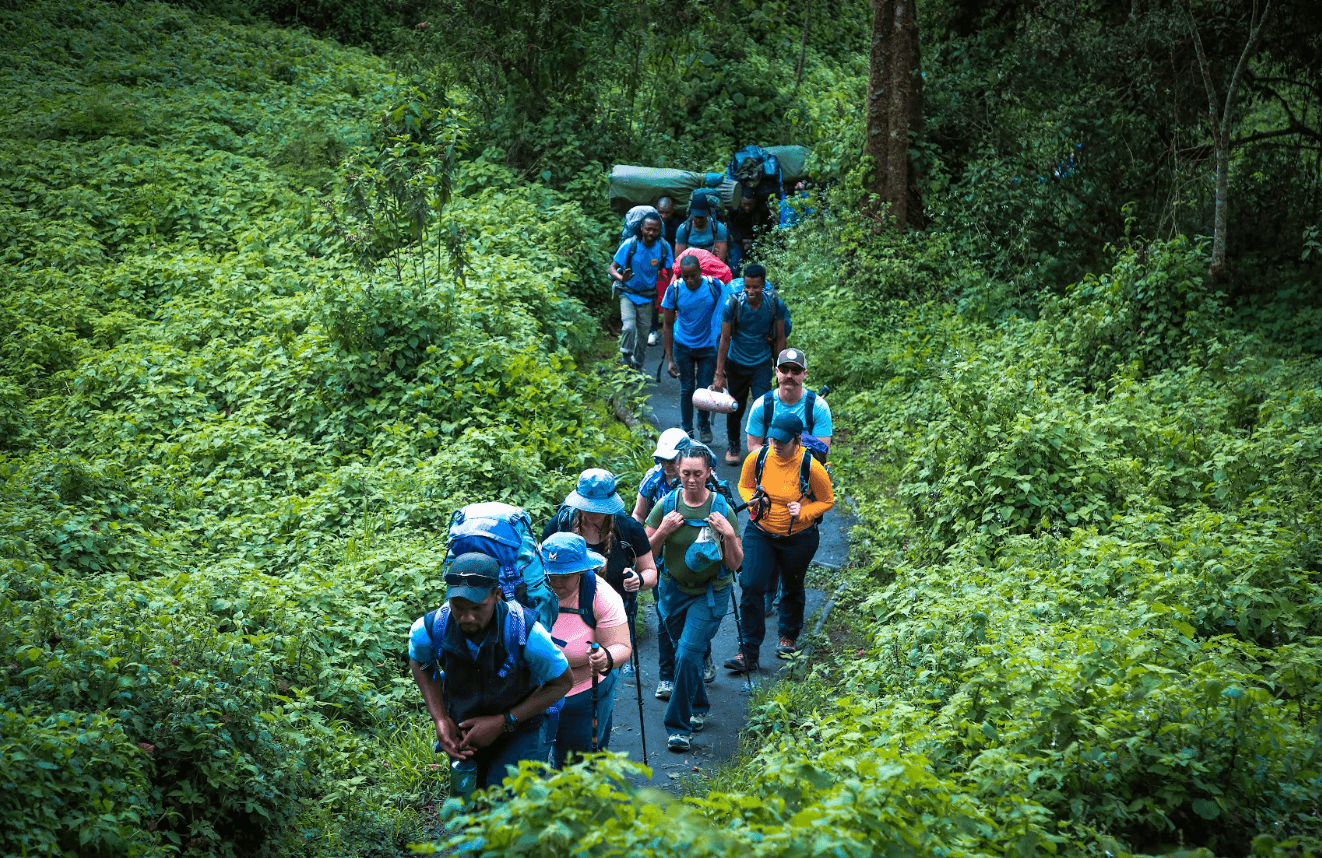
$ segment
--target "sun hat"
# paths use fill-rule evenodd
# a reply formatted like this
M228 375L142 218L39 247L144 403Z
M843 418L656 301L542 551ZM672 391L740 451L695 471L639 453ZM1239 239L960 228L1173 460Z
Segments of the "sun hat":
M616 513L625 511L624 502L616 492L616 478L607 470L595 468L586 470L579 477L576 488L565 497L564 504L580 511L596 513Z
M581 535L570 532L557 532L542 542L541 548L548 575L567 575L601 568L606 565L606 559L601 555L588 549L586 542Z
M656 448L653 454L654 459L673 460L678 456L683 446L689 443L689 436L682 428L674 427L664 431L659 437Z
M775 417L768 432L768 437L782 443L800 439L804 427L801 419L794 413L784 413Z
M806 369L806 357L802 351L794 348L786 348L779 353L776 363L777 367L787 364L795 365L802 369Z
M480 552L469 552L460 555L449 565L445 572L445 580L447 587L447 599L462 598L474 603L482 603L492 590L499 587L499 564L496 559Z
M723 559L722 544L719 537L713 534L714 538L705 540L701 539L694 542L686 549L684 558L685 564L692 573L702 573Z

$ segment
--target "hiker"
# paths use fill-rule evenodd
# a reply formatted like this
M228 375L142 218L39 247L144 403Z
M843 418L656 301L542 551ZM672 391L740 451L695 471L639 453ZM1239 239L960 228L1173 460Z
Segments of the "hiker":
M704 654L729 607L734 572L742 565L743 555L736 514L723 497L707 488L714 467L714 454L702 444L690 444L680 451L680 485L650 511L646 528L654 551L664 560L665 575L658 589L658 607L667 632L676 644L674 687L664 717L670 751L689 751L692 733L702 730L710 706L701 674Z
M656 504L679 485L679 457L682 449L691 440L681 428L670 428L661 433L653 454L654 466L645 473L640 485L632 516L641 525ZM668 701L674 691L675 645L663 628L659 628L658 636L659 676L654 695L657 699ZM709 684L715 681L717 673L709 643L703 661L703 681ZM658 578L664 574L664 563L657 559Z
M668 196L661 196L654 205L661 219L663 228L662 237L673 249L675 243L677 230L682 220L677 213L673 199ZM651 323L647 342L648 346L658 346L660 335L660 312L659 303L661 294L668 281L667 276L663 274L658 280L657 300L652 304Z
M692 396L696 387L709 387L712 383L716 362L717 330L713 323L728 293L724 284L701 273L699 260L694 255L686 255L680 259L680 279L668 287L662 302L664 316L663 347L670 376L680 378L681 428L692 437L694 428ZM712 442L711 417L709 412L700 411L698 415L698 438L704 443Z
M471 552L457 556L446 570L447 602L442 608L426 614L412 625L409 637L410 669L433 721L440 749L455 759L473 760L479 789L499 783L524 760L546 760L545 711L563 697L574 684L569 664L533 611L503 598L499 585L499 562L486 554Z
M788 657L797 651L797 640L802 629L805 601L804 577L819 545L818 521L834 504L833 488L825 468L800 442L803 424L797 414L785 413L775 417L768 433L771 445L744 460L738 491L746 501L763 489L766 500L755 509L750 505L750 522L742 537L744 563L740 576L740 652L724 663L726 668L740 674L758 669L759 653L765 631L765 600L773 581L780 578L781 592L778 624L778 657Z
M769 229L774 221L765 197L747 194L742 197L738 206L729 216L728 231L728 253L730 266L736 275L740 274L743 263L748 257L755 239Z
M786 306L775 293L766 289L766 272L764 266L755 263L748 266L742 281L742 291L728 297L722 311L721 333L717 348L713 387L728 392L736 401L738 410L726 415L727 448L724 460L727 465L739 465L742 461L743 420L750 398L755 402L770 391L773 372L773 357L785 350Z
M677 228L675 246L676 256L682 257L686 249L693 248L707 249L728 265L728 232L725 226L713 218L711 208L705 196L695 196L690 206L688 219Z
M622 361L628 366L641 370L645 362L647 339L643 332L650 324L651 307L657 293L657 284L662 272L672 266L674 258L670 245L661 237L662 223L659 215L647 214L638 226L638 235L622 241L608 269L619 293L621 322L620 349Z
M562 532L574 533L583 538L589 549L605 557L604 571L599 574L623 600L628 619L632 623L637 614L638 593L656 586L657 570L650 544L642 524L625 513L624 502L616 491L616 477L605 469L589 469L582 472L573 491L566 496L560 509L542 530L543 542L553 533Z
M594 726L596 731L595 750L605 750L609 745L617 679L615 668L628 662L632 654L628 624L623 601L612 587L601 585L599 574L607 562L603 556L589 549L583 537L575 533L558 532L544 540L541 547L551 585L560 600L560 612L552 632L552 639L561 648L573 672L573 684L559 713L554 736L553 760L556 768L562 768L571 754L580 755L594 751ZM594 651L590 646L594 641L600 645Z
M750 456L764 446L768 428L777 415L793 412L805 424L805 431L828 447L831 440L832 426L830 409L824 398L803 386L807 373L806 356L800 349L786 348L779 353L776 363L776 387L749 405L746 426L746 440Z

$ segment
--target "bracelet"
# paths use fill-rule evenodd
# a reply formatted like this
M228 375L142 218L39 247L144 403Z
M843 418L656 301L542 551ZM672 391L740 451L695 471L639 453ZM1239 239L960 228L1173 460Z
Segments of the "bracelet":
M608 647L603 647L603 650L608 660L608 666L606 672L608 673L614 669L615 662L612 654Z

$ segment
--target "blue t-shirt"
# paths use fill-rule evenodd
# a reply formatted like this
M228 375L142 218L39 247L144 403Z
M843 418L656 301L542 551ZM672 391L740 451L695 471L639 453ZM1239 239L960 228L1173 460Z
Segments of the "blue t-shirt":
M679 486L678 478L673 482L668 482L662 465L658 464L652 467L645 475L639 488L638 495L653 505L659 502L673 489Z
M735 309L743 289L743 279L739 278L731 282L729 288L736 293L725 302L722 311L722 322L732 324L730 341L726 358L729 362L748 367L757 367L765 365L773 359L772 346L770 340L774 333L775 319L785 320L786 312L783 302L768 289L763 294L761 305L755 309L750 305L739 307L738 325L734 325Z
M662 308L675 310L674 341L690 349L716 347L719 328L713 325L714 318L718 317L718 310L726 295L726 287L720 281L704 276L696 289L691 289L682 278L674 281L668 286L662 302Z
M673 268L674 256L671 247L664 239L658 238L651 247L646 246L640 237L628 238L620 244L613 259L621 271L626 268L633 268L633 276L623 284L624 293L634 304L649 304L655 299L657 279L661 271Z
M699 232L692 224L692 220L686 220L678 229L676 235L676 245L684 244L688 247L710 250L717 242L728 242L727 228L713 218L708 217L707 227Z
M533 680L541 685L560 677L569 667L568 660L552 640L550 635L540 622L535 622L528 632L528 639L522 656L529 667ZM418 619L410 629L408 651L410 659L424 665L435 662L438 655L424 622L425 616ZM480 648L478 644L464 636L470 654L476 659Z
M823 397L817 395L814 411L814 421L811 434L820 437L831 437L833 433L830 408ZM803 417L807 400L807 390L805 389L798 402L793 405L786 405L780 401L778 386L765 395L773 398L773 406L772 421L781 414L792 413L800 417L807 432L808 421ZM767 426L763 419L763 402L760 398L749 403L748 408L749 415L746 424L746 434L758 438L764 438L767 433Z

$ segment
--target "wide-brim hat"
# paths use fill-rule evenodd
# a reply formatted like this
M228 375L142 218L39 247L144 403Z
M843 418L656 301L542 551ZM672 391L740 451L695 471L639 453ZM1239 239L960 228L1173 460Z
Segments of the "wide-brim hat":
M548 575L568 575L603 568L606 564L605 557L587 548L586 542L581 535L570 532L558 532L548 537L540 546Z
M616 491L616 480L613 474L603 469L588 469L581 474L575 489L566 496L564 504L575 509L586 512L614 514L625 511L625 504Z

